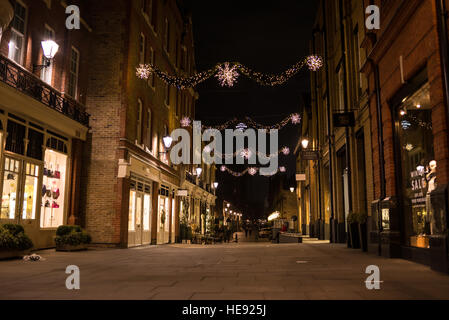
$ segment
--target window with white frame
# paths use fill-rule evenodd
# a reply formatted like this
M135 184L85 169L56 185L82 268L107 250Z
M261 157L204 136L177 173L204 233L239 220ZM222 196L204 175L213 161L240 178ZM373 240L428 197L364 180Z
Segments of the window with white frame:
M71 51L70 70L69 75L68 90L68 94L72 97L76 99L77 95L78 80L79 74L79 52L76 48L72 47Z
M143 104L141 99L138 99L138 106L137 119L137 123L136 130L137 128L136 137L136 144L141 144L142 136L142 114Z
M170 51L170 23L167 17L165 20L165 25L164 42L164 48L167 53L171 52Z
M140 35L139 50L139 62L140 64L144 64L145 62L145 36L142 32Z
M24 52L24 41L26 25L26 16L27 12L25 6L15 0L14 7L14 17L11 26L11 33L9 45L8 57L12 60L19 64L23 64L22 63Z
M50 85L52 84L53 66L51 63L48 67L42 68L40 77L42 78L40 79ZM47 25L45 25L44 35L43 40L55 40L55 33L53 29ZM44 65L46 64L46 59L42 53L42 57L41 64Z

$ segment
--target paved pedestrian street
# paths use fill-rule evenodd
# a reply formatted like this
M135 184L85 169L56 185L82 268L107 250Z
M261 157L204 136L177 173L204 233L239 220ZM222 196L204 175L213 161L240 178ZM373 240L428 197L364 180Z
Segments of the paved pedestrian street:
M210 245L168 245L139 247L132 249L91 249L87 251L67 253L48 250L38 252L46 261L28 262L20 260L0 261L0 299L195 299L284 299L288 300L305 299L449 299L449 276L432 271L426 266L399 259L388 259L346 248L345 245L310 241L302 244L274 244L265 241L255 242L241 242L237 243ZM365 270L368 265L377 265L380 269L381 290L368 290L365 285L366 277ZM80 290L67 290L65 284L67 276L65 272L67 265L77 265L80 270Z

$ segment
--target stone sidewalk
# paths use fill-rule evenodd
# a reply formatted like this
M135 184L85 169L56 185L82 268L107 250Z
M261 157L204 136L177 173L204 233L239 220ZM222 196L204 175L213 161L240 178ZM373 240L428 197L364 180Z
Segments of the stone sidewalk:
M63 253L50 250L38 252L47 260L39 262L25 262L21 260L0 261L0 299L225 299L286 299L290 300L305 299L449 299L449 276L431 271L428 267L400 259L387 259L348 249L344 245L323 243L283 244L240 242L207 246L201 245L173 245L149 246L130 249L93 249L85 252ZM78 265L81 275L81 290L70 291L65 288L65 270L68 265ZM364 269L369 265L378 265L381 273L381 290L367 290L364 282L367 276Z

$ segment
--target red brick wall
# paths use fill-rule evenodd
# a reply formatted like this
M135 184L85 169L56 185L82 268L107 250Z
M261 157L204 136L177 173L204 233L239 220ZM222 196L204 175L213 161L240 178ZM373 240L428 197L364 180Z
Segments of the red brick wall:
M121 199L123 184L119 184L117 177L119 156L123 158L118 147L122 129L126 107L124 103L124 79L125 47L127 39L127 20L129 13L129 6L127 2L119 1L96 0L91 2L90 12L92 13L93 43L89 63L89 73L86 109L91 115L91 130L89 144L85 160L87 167L84 173L84 180L85 190L82 201L87 230L91 233L94 243L100 243L119 244L121 239Z
M407 19L388 32L395 35L393 41L387 45L382 55L377 53L378 48L374 48L372 56L379 66L383 123L386 184L387 197L396 195L396 189L392 117L391 106L387 103L398 91L402 87L400 70L399 57L403 55L404 77L405 81L410 80L423 66L427 66L427 70L430 87L430 96L433 107L432 117L435 153L435 159L438 163L438 175L439 183L444 184L449 182L449 159L447 119L442 86L441 66L436 19L435 1L429 0L409 0L406 5L417 7ZM370 104L373 131L372 137L375 191L375 199L380 198L380 173L378 157L379 153L377 135L377 112L374 79L374 73L370 74L370 91L372 92ZM382 42L384 38L381 34L386 25L384 21L390 21L391 17L383 15L381 19L381 29L378 35L378 42ZM395 12L392 9L391 15Z
M88 72L87 63L89 58L91 41L90 42L91 33L83 23L80 30L68 30L65 25L66 19L65 8L61 5L61 1L53 1L50 10L43 1L27 0L20 1L26 6L27 12L23 66L32 73L34 64L41 65L42 55L41 41L43 40L45 24L55 31L55 41L59 46L59 50L53 62L52 86L59 91L64 92L68 90L68 76L70 65L71 49L73 45L80 53L80 58L78 88L78 95L76 98L84 105L87 88L87 80ZM0 44L0 54L8 57L8 44L10 40L10 27L8 27L3 34ZM81 16L88 24L89 19L87 7L88 0L80 0L76 2L80 5L81 11ZM40 72L36 72L36 76L40 76Z

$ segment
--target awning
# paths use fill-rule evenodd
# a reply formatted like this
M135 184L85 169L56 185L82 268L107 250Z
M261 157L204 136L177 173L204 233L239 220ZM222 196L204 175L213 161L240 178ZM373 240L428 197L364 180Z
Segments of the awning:
M10 23L13 18L14 12L14 10L9 0L0 0L0 29L5 29Z

